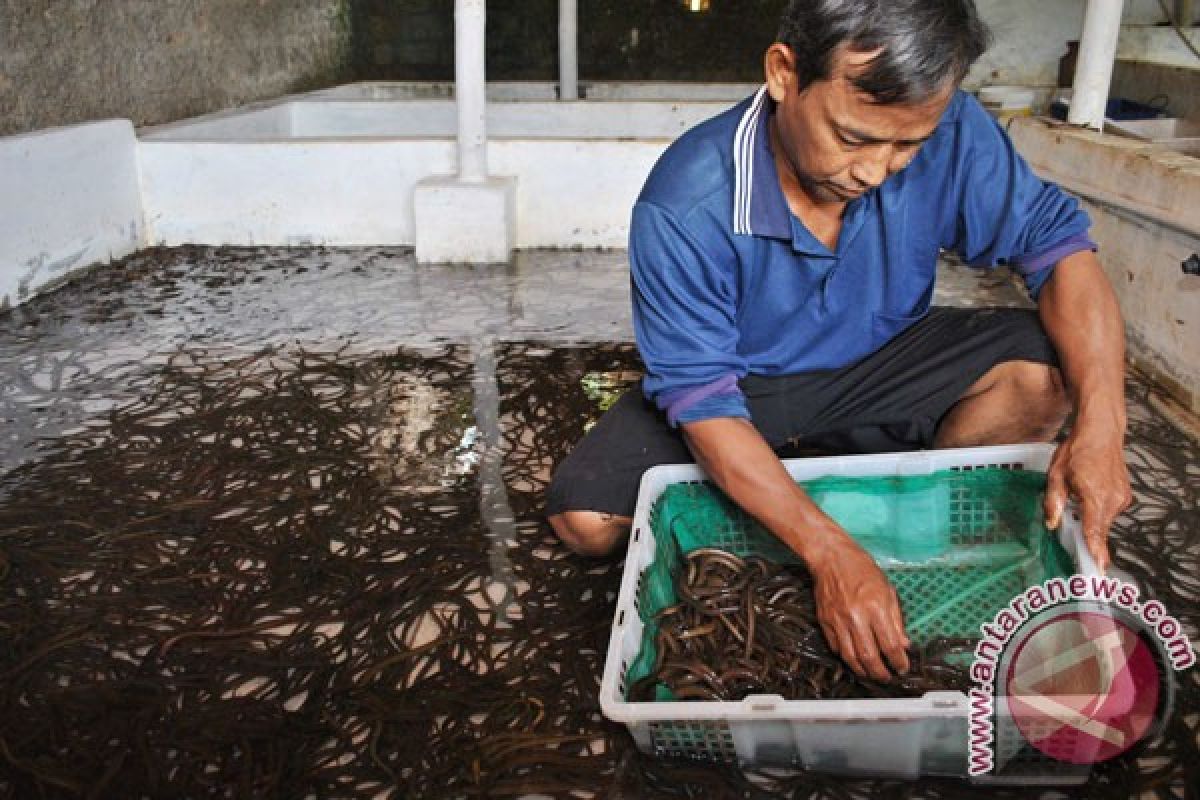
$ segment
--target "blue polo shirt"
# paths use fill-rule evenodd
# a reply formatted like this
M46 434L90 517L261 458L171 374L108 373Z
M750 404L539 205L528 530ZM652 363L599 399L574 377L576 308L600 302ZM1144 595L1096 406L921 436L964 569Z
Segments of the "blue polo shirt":
M993 119L969 94L956 93L935 132L905 169L847 205L835 252L828 249L791 213L780 186L769 141L768 120L774 106L764 88L738 106L689 130L668 148L650 174L633 210L630 240L635 334L647 371L643 391L665 411L672 425L716 417L750 417L737 381L748 374L773 376L846 367L874 352L924 316L930 308L939 249L955 251L971 266L1009 265L1018 270L1035 299L1060 258L1095 245L1086 237L1090 222L1076 200L1034 174Z

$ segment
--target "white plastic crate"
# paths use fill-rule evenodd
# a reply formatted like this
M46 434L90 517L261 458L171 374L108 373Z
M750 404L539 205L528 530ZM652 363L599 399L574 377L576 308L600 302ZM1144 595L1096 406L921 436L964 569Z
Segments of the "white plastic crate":
M735 764L786 765L833 773L911 778L923 775L966 775L968 699L961 691L937 691L918 698L786 700L776 695L754 695L737 702L626 702L626 675L642 644L644 626L636 607L643 571L655 559L656 545L650 523L651 508L669 485L705 480L705 474L696 465L669 465L649 469L642 478L601 686L601 708L606 717L626 725L643 753ZM792 479L803 481L829 476L923 475L938 471L995 468L1047 471L1055 446L1032 444L888 454L784 460ZM1099 574L1084 542L1077 514L1068 511L1058 532L1059 541L1081 574ZM1076 783L1086 779L1087 769L1048 773L1044 783Z

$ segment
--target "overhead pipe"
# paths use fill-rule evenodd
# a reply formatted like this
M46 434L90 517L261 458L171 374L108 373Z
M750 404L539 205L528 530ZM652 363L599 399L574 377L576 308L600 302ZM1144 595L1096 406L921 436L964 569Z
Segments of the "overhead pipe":
M578 53L577 49L578 27L577 0L559 0L559 100L575 100L579 99L578 80Z
M1068 120L1070 124L1103 130L1105 115L1121 24L1123 0L1088 0L1080 43Z
M486 16L485 0L455 0L455 92L458 122L458 179L466 183L484 183L487 178L485 37Z

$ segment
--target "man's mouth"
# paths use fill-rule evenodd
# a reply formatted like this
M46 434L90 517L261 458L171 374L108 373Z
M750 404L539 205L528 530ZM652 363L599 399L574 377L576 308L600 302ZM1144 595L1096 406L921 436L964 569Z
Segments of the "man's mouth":
M866 188L854 189L850 189L835 183L830 182L827 185L831 192L840 199L851 200L858 198L866 192Z

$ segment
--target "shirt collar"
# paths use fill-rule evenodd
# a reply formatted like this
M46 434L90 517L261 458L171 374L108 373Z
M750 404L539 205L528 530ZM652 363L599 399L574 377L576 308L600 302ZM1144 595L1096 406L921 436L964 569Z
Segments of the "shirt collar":
M764 236L783 239L792 239L790 212L780 186L769 137L769 118L774 104L763 85L755 95L743 115L736 129L733 146L735 185L733 212L733 231L737 234Z
M799 220L795 221L781 187L770 142L769 119L774 110L774 101L770 98L765 84L751 100L736 130L734 144L735 189L733 219L733 233L790 240L796 252L826 256L833 255ZM839 252L852 240L862 226L868 198L876 189L864 196L851 201L845 210L837 248Z

